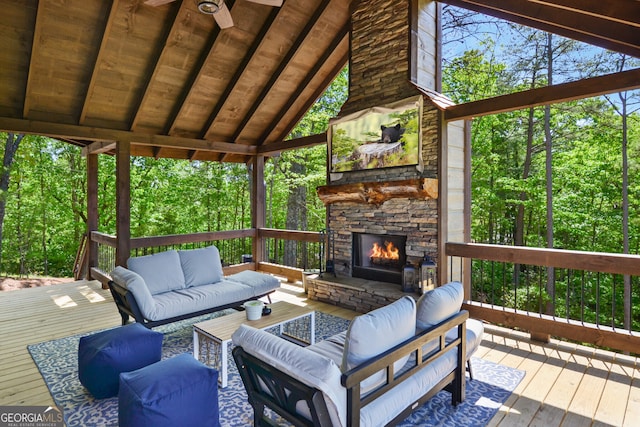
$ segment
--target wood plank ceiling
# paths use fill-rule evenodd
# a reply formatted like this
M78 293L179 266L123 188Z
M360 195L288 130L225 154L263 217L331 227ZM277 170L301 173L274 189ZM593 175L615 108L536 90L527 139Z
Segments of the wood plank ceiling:
M288 146L282 141L348 60L349 0L285 0L283 7L272 7L241 0L226 0L235 25L222 31L211 16L200 13L194 0L179 0L157 7L146 5L143 0L0 0L0 130L51 135L99 152L113 152L115 140L130 140L132 155L244 162L251 154Z
M282 141L348 60L349 0L286 0L280 9L243 0L226 0L235 25L222 31L211 16L199 14L195 0L178 0L155 8L139 0L0 0L0 130L49 135L89 148L93 152L114 152L114 141L130 141L132 155L245 162L252 155L324 142L323 135L296 141ZM544 30L640 58L640 0L440 0L446 3ZM476 114L460 107L459 117Z

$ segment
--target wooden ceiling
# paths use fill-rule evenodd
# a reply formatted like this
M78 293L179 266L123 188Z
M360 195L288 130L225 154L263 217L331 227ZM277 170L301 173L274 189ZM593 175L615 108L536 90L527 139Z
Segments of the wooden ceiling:
M324 134L298 140L283 141L348 60L349 50L349 11L351 0L286 0L280 9L243 0L226 0L235 25L222 31L211 16L199 14L195 0L178 0L155 8L141 0L0 0L0 130L53 136L86 147L87 151L114 153L115 141L131 142L131 155L242 162L254 155L325 142ZM446 3L520 23L640 58L640 0L441 0ZM457 116L465 117L471 113L460 111Z
M348 61L349 0L285 0L283 7L272 7L241 0L226 0L235 25L222 31L211 16L200 13L194 0L179 0L157 7L146 5L143 0L0 0L0 130L50 135L88 148L93 152L113 152L117 140L131 141L131 155L231 161L246 161L249 155L288 147L282 141ZM305 141L289 143L302 145L315 142L314 138Z

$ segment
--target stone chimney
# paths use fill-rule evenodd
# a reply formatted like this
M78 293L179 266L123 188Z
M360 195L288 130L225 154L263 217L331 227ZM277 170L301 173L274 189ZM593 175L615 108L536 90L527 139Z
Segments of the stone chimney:
M353 0L352 15L349 98L340 111L341 116L417 96L423 96L422 139L422 172L414 166L406 166L347 172L329 182L325 189L364 184L379 183L418 182L419 186L428 181L432 187L427 197L421 191L417 197L400 196L387 199L382 203L336 202L327 203L328 225L334 238L335 269L338 275L350 276L352 268L352 233L402 234L407 236L406 249L407 260L415 264L426 254L436 258L438 247L438 185L439 113L428 97L412 82L428 85L427 89L437 90L436 84L437 6L435 2L423 0Z

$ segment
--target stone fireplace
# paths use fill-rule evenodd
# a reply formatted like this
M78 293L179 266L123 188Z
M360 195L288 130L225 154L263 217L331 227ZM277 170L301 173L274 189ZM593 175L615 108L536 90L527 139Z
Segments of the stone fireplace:
M437 49L438 8L436 2L421 0L370 0L355 2L352 7L349 97L340 112L339 117L415 97L422 100L420 166L403 166L351 171L338 174L328 174L327 185L318 189L318 195L327 207L327 225L332 237L332 258L336 279L322 278L321 286L310 290L308 297L344 306L363 312L397 299L401 294L402 267L408 262L416 266L425 255L439 261L439 234L446 224L442 222L439 211L443 208L438 196L444 182L439 175L442 158L442 124L437 102ZM385 265L386 261L373 262L363 244L373 234L380 246L391 240L401 254L398 262ZM374 26L371 20L371 12L376 14ZM379 288L371 283L381 283Z
M353 247L355 237L365 233L383 236L404 236L403 258L399 267L394 267L398 273L407 260L417 265L425 254L437 260L438 228L438 184L439 111L425 94L410 79L410 67L421 69L422 83L435 85L435 65L421 64L414 66L419 58L427 58L436 46L435 36L430 47L426 44L429 34L410 43L413 28L434 28L436 8L435 2L384 0L357 1L352 13L352 19L349 98L340 111L340 116L418 96L423 97L421 125L422 137L421 167L407 166L346 172L338 176L331 174L326 187L319 189L318 194L327 206L328 216L328 228L334 235L335 270L337 275L361 277L361 267L353 262L360 259ZM384 275L386 281L400 283L399 275ZM371 25L370 11L386 11L376 14L376 25ZM431 68L431 79L423 77L430 74L424 68ZM413 21L430 21L430 25ZM416 52L409 44L415 44Z

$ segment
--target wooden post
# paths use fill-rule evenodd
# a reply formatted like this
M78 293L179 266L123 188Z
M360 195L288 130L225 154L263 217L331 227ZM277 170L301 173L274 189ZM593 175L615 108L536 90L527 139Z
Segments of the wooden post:
M464 243L471 242L471 186L472 182L471 177L471 170L472 142L471 138L472 124L472 120L465 120L464 135L464 222ZM465 299L471 300L471 283L472 265L471 258L463 258L463 283L465 295Z
M85 279L92 280L91 269L98 266L98 243L91 241L91 233L98 230L98 170L99 160L97 154L88 154L86 162L87 166L87 241L86 274Z
M448 186L448 127L443 112L438 111L438 131L439 135L438 142L438 182L439 186L438 193L438 199L437 220L438 224L437 237L437 254L436 258L437 268L437 286L440 286L449 281L448 258L446 254L445 245L448 239L449 234L448 229L448 216L449 212L448 199L449 195Z
M266 221L266 211L265 207L266 189L264 178L264 169L265 157L262 155L257 155L252 160L252 173L251 202L252 226L256 231L253 241L253 260L258 270L259 263L265 260L264 247L264 241L260 234L259 230L265 227Z
M116 217L116 266L125 266L130 254L130 246L131 248L130 235L130 141L118 141L116 148L116 208L117 212Z

